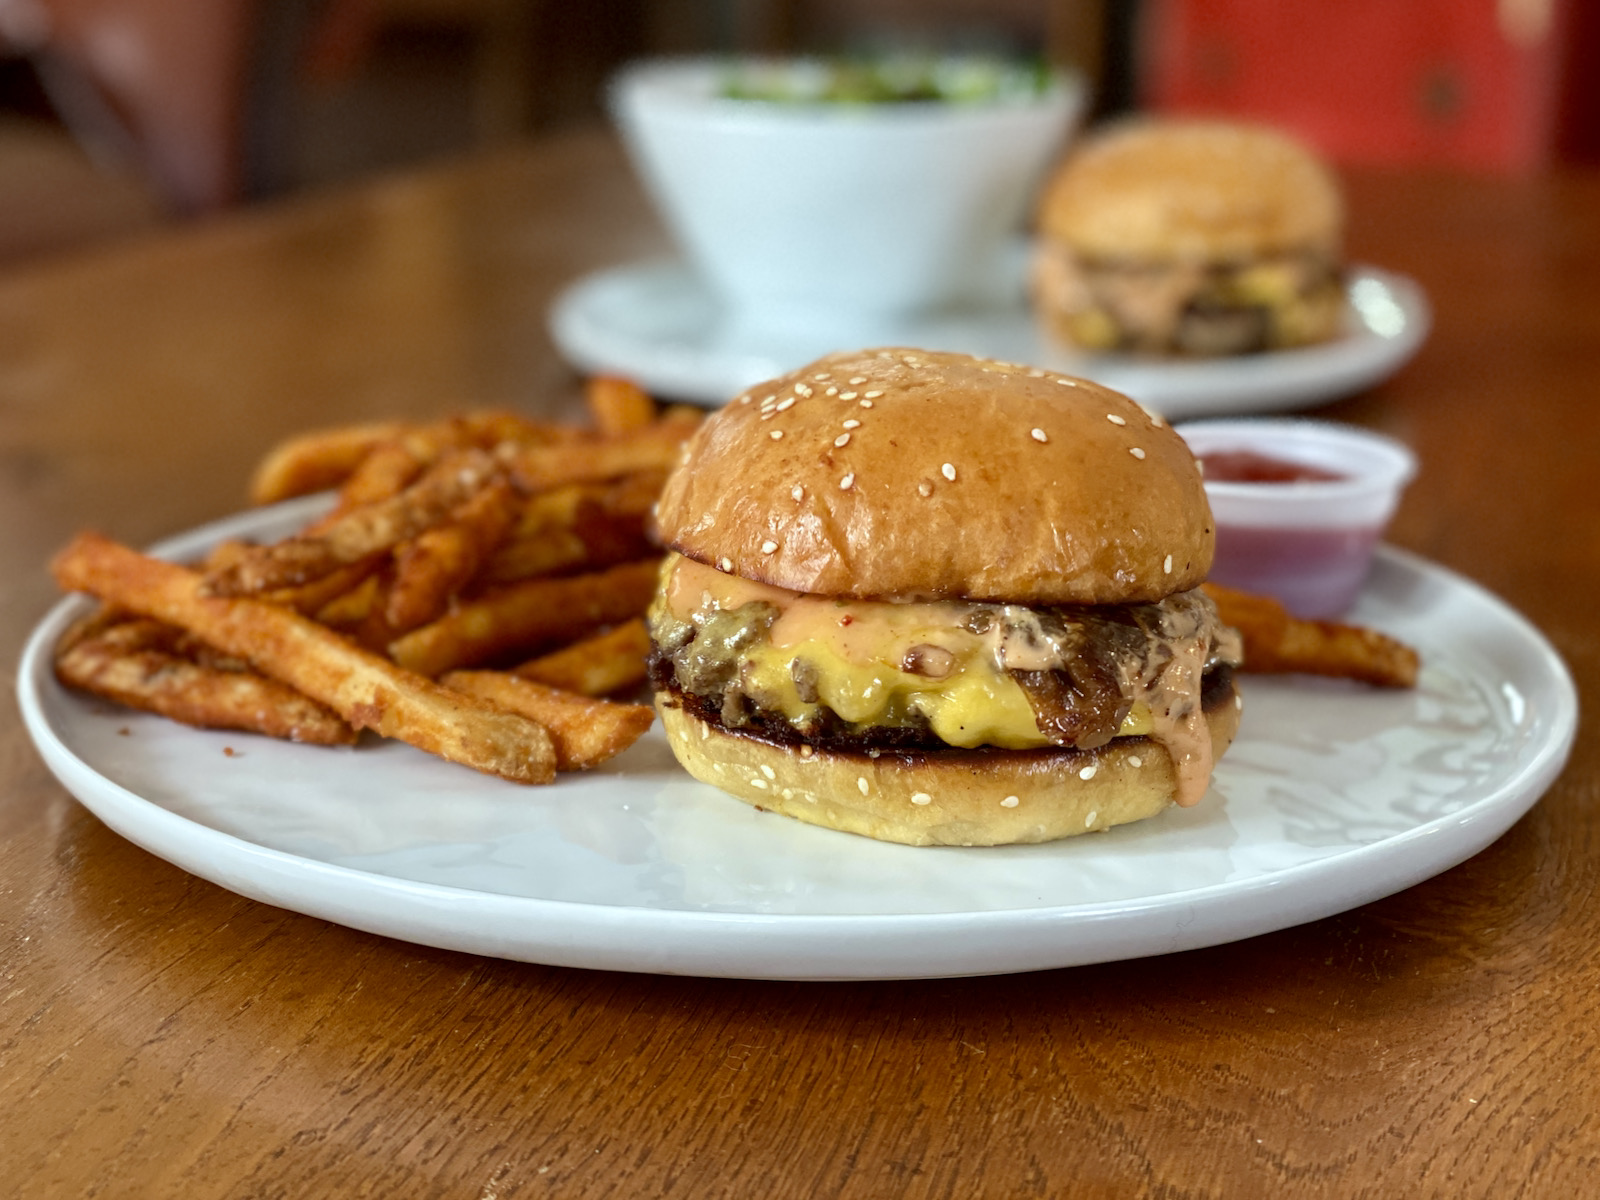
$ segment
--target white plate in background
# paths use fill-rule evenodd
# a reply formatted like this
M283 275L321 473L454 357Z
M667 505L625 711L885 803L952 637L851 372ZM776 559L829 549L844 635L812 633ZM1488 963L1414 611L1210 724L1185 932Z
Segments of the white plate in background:
M38 750L63 784L115 831L176 865L248 897L365 930L426 945L545 964L692 975L813 980L958 976L1052 968L1210 946L1321 918L1400 890L1453 866L1491 843L1535 802L1564 766L1576 729L1576 692L1560 657L1528 623L1480 587L1416 557L1385 547L1353 617L1418 645L1425 665L1417 691L1380 691L1333 681L1243 676L1244 725L1201 804L1107 832L1044 845L973 849L903 847L816 828L751 808L685 776L656 731L602 769L534 789L483 776L370 735L356 748L309 747L241 734L199 731L63 690L50 672L50 647L87 602L66 599L33 632L19 668L20 709ZM165 543L163 553L187 559L227 536L278 537L302 524L326 499L312 498L222 521Z
M894 322L773 330L730 321L691 267L678 260L655 260L604 270L578 280L559 295L548 317L552 338L571 364L584 372L622 374L659 396L716 406L750 386L836 351L886 344L963 352L1083 375L1116 389L1173 419L1299 409L1354 393L1388 378L1415 354L1429 331L1431 314L1424 292L1412 279L1365 265L1348 270L1346 332L1323 345L1211 360L1151 360L1122 355L1080 355L1053 344L1041 334L1021 295L1021 265L1007 267L1011 285L998 287L992 305Z

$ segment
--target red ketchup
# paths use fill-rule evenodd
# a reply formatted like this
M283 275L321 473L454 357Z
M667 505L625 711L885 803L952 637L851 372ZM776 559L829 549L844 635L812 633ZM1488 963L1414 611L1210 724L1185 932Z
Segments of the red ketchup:
M1415 455L1394 439L1333 423L1288 419L1251 418L1187 423L1177 428L1199 460L1216 528L1216 552L1210 578L1225 585L1278 598L1295 616L1330 619L1344 614L1356 600L1368 575L1374 550L1415 467Z
M1343 474L1305 463L1276 458L1248 450L1230 450L1206 453L1201 458L1204 479L1214 482L1249 483L1333 482L1348 478Z
M1209 578L1227 586L1278 597L1295 616L1321 618L1339 616L1353 603L1366 577L1373 549L1381 534L1383 523L1350 527L1235 523L1218 518L1216 556ZM1272 504L1271 492L1280 484L1288 491L1298 484L1339 482L1350 477L1316 465L1268 456L1251 450L1221 450L1202 454L1203 474L1208 483L1261 485L1263 503Z

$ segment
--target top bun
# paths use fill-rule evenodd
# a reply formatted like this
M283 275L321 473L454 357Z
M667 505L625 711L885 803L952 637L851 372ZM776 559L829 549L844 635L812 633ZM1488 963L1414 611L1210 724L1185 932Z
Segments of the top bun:
M1084 140L1062 165L1043 193L1038 219L1043 233L1088 257L1241 259L1292 250L1313 249L1336 257L1342 232L1343 206L1338 182L1328 167L1306 147L1276 129L1217 121L1144 119L1120 123Z
M954 354L892 348L835 354L746 392L701 424L660 497L657 521L663 541L685 556L745 578L806 593L859 598L947 597L1031 605L1145 603L1197 586L1207 575L1215 549L1212 521L1197 463L1180 436L1129 398L1094 383L1037 369Z

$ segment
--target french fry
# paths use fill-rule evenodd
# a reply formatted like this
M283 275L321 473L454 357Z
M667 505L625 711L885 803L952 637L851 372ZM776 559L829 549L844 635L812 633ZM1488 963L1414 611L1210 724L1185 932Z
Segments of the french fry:
M1415 649L1369 628L1326 621L1295 618L1274 598L1208 583L1202 586L1216 604L1222 621L1240 631L1244 647L1243 671L1255 673L1301 673L1354 679L1378 686L1400 688L1415 687L1420 661Z
M587 567L594 568L642 557L652 552L646 519L665 479L661 472L642 472L604 484L572 484L528 498L512 532L483 570L484 583L506 583Z
M385 610L387 626L398 633L436 619L455 595L478 573L480 567L504 538L513 518L513 500L510 485L498 479L455 510L448 524L428 530L396 552L395 577L388 594Z
M268 602L291 608L304 615L318 614L342 596L358 588L383 565L387 555L380 553L337 569L320 578L297 586L264 592L258 598Z
M334 519L347 512L381 502L399 494L412 484L443 450L442 445L428 452L418 452L413 438L401 438L376 446L341 485L337 507L329 516Z
M386 421L318 431L290 439L278 445L258 465L249 486L252 503L267 504L332 487L341 483L376 446L398 435L405 427L402 422Z
M496 474L492 461L482 450L467 450L447 455L410 487L390 499L350 511L314 535L296 537L268 546L259 547L240 561L206 575L207 588L217 596L256 595L263 592L301 585L410 539L445 519L451 511L489 484Z
M600 481L646 471L668 471L678 461L682 446L696 427L686 420L657 421L642 429L610 439L551 446L517 446L504 453L514 483L525 492L533 493L572 483Z
M531 660L513 668L510 674L552 687L589 696L603 696L643 683L647 673L646 657L651 650L651 641L644 620L636 618L558 650Z
M315 611L315 618L318 622L343 631L353 630L368 620L385 603L385 590L379 574L370 574L354 586L335 596Z
M463 415L424 425L404 427L390 440L375 447L348 476L340 492L339 512L388 499L410 486L423 471L449 451L473 447L489 451L505 443L516 445L552 445L579 438L579 431L566 427L536 422L515 414L490 410Z
M528 651L550 642L580 637L593 629L641 615L652 598L659 568L658 559L622 564L604 571L562 578L532 580L498 588L395 640L388 646L390 657L403 668L429 677Z
M330 710L280 682L223 663L199 661L179 653L182 631L149 619L128 620L57 651L56 674L63 684L85 690L135 709L153 712L196 727L245 731L300 742L323 745L351 745L357 740L357 731Z
M58 583L65 590L89 592L107 601L182 628L224 652L248 660L256 669L330 708L355 729L367 728L475 769L523 783L547 783L554 778L555 753L549 733L538 724L432 682L357 647L337 633L287 609L248 598L225 598L204 594L201 576L190 569L144 556L97 534L80 534L51 564Z
M441 684L531 719L548 729L555 745L557 770L587 769L599 765L633 744L650 727L655 713L648 705L623 704L566 692L498 671L454 671L443 676Z
M645 391L629 380L612 376L599 375L589 378L585 388L586 405L597 429L606 437L628 433L649 426L656 416L656 403Z

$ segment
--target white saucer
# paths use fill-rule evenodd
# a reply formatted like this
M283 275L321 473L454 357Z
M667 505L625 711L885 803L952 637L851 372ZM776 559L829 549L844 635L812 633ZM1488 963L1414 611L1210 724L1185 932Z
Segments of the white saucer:
M551 334L562 353L581 371L626 375L660 396L718 406L745 388L836 350L878 345L904 345L964 352L1045 367L1091 378L1122 391L1172 419L1297 409L1362 390L1390 376L1416 352L1428 331L1431 314L1423 291L1412 279L1363 265L1348 270L1348 332L1335 342L1302 349L1208 361L1144 361L1122 356L1083 356L1046 342L1029 313L1018 281L1009 289L1010 298L988 306L897 321L863 322L831 329L807 328L763 329L729 319L695 273L679 260L634 263L585 276L556 299L549 317Z
M51 672L51 648L68 622L88 608L81 597L61 601L32 634L19 669L20 712L37 748L61 782L115 831L176 865L250 898L420 944L540 963L617 970L755 978L850 979L972 975L1051 968L1209 946L1327 916L1406 888L1479 852L1529 809L1562 768L1576 735L1577 693L1561 659L1533 627L1485 590L1419 558L1384 547L1353 617L1418 645L1425 666L1417 690L1391 691L1289 677L1242 676L1243 724L1201 804L1106 832L1042 845L977 849L904 847L805 825L743 804L686 776L657 730L607 765L539 789L507 783L370 736L355 748L325 748L189 728L62 689ZM325 497L252 512L166 542L169 556L191 558L226 536L281 537L317 512Z

